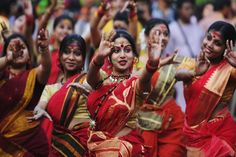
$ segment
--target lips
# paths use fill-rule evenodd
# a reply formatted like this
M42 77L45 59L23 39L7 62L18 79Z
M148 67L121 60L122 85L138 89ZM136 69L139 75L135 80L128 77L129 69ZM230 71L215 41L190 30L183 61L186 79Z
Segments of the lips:
M122 60L122 61L117 62L122 66L126 65L127 61L126 60Z

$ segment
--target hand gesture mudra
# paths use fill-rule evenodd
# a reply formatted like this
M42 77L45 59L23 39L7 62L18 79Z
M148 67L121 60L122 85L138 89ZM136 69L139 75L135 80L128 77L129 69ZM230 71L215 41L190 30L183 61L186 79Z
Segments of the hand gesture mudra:
M106 33L105 32L102 34L102 38L100 43L99 48L98 56L104 59L104 58L108 56L113 52L111 51L114 45L114 42L112 41L115 35L116 34L114 30L110 31L112 32Z
M152 33L148 42L148 55L149 61L153 62L153 63L157 62L155 63L159 63L159 61L161 54L162 49L161 47L163 40L163 36L159 34L161 33L159 31L155 31L153 34Z
M200 76L204 74L208 69L210 65L210 62L206 56L205 57L205 52L203 51L202 50L196 60L195 75L196 76Z
M228 63L234 67L236 67L236 46L232 40L229 41L228 39L226 42L226 49L224 55L224 56L228 62Z
M42 53L46 51L47 49L48 51L49 45L49 34L47 30L43 28L39 30L37 38L37 42L39 53Z

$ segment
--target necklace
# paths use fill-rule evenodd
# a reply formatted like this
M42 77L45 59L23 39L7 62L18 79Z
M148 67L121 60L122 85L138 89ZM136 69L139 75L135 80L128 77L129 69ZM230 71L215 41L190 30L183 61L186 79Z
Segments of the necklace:
M129 78L130 76L130 74L120 75L115 75L113 74L109 76L109 80L112 82L119 82L117 81L122 82L124 80Z

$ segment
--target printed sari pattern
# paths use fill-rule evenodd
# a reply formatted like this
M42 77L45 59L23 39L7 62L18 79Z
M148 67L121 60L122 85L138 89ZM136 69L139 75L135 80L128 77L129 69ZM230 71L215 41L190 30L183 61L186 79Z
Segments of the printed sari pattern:
M218 156L234 156L235 154L236 137L235 134L236 125L233 120L226 106L213 116L213 114L217 106L221 105L221 100L225 91L231 75L233 68L225 60L220 63L212 67L202 76L193 80L192 84L187 84L185 87L185 96L187 104L186 113L186 118L184 130L184 133L187 139L186 143L188 151L188 155L217 157Z
M142 145L143 141L141 137L135 129L128 134L122 137L115 137L115 135L125 127L129 119L136 111L136 105L141 105L136 103L136 84L137 78L133 77L129 79L119 83L114 83L104 84L88 96L88 109L92 118L95 116L95 111L99 108L97 113L95 129L90 131L90 134L88 142L88 147L92 156L102 156L107 155L112 157L116 156L125 157L138 156L142 156L144 151L144 147ZM112 92L107 96L100 106L100 100L108 90L114 87L116 86Z
M86 123L77 125L71 130L68 129L70 123L73 118L78 107L83 103L82 99L85 99L83 95L82 97L75 88L71 87L67 87L69 83L76 82L82 83L85 79L85 74L77 74L68 80L51 98L48 103L47 111L51 116L53 120L52 139L49 139L52 143L53 150L51 156L58 156L56 155L65 156L83 156L86 150L86 144L88 137L88 130L89 124Z

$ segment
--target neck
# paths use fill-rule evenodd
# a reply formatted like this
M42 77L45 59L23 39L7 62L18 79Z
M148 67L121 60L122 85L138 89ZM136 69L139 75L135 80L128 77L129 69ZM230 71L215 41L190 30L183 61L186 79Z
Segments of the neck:
M18 75L24 71L25 71L25 68L16 69L12 68L10 68L9 71L9 78L12 78Z

